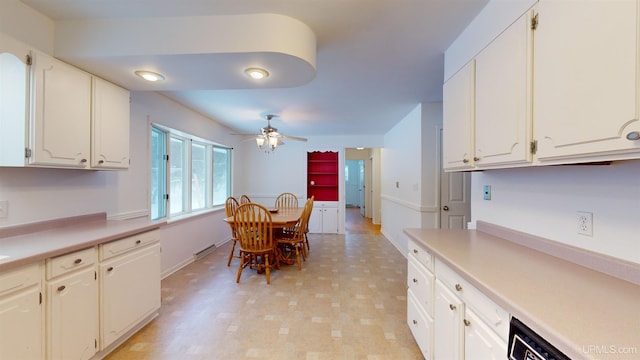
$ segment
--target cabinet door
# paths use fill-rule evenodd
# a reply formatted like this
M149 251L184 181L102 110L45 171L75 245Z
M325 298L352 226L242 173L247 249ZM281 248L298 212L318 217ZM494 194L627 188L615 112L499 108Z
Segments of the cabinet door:
M127 169L129 165L129 138L130 108L129 91L99 78L93 77L92 108L91 166L97 168Z
M327 207L323 209L322 222L322 233L338 233L338 207Z
M0 33L0 153L0 166L25 166L25 146L27 123L28 80L29 68L27 59L30 55L30 49L26 46Z
M160 308L160 245L156 244L147 248L110 259L100 265L101 293L100 309L101 329L101 350L103 350L146 317L152 314Z
M534 110L535 138L538 142L537 158L541 161L551 163L555 162L610 160L621 158L640 157L640 140L627 140L626 135L634 131L640 131L640 122L638 112L638 0L620 0L616 1L540 1L537 7L539 20L534 35Z
M83 360L91 358L96 352L98 325L98 290L95 269L91 267L55 281L49 282L47 286L47 301L48 305L47 322L47 336L49 340L47 348L48 359L75 360Z
M34 288L12 295L0 298L0 348L2 352L2 359L40 359L43 357L42 316L42 310L40 302L40 289Z
M314 206L314 207L310 216L308 225L310 234L311 233L321 233L323 232L322 225L323 207L318 206Z
M459 170L470 169L474 167L473 152L475 147L474 142L475 90L475 60L472 60L447 81L443 87L443 166L445 170Z
M474 312L467 310L465 316L465 337L464 342L465 350L465 354L473 354L474 358L486 360L492 360L505 359L507 352L507 343L503 340L477 317Z
M35 53L33 57L33 66L31 120L30 138L31 156L28 164L37 165L85 168L88 164L90 148L91 84L91 75L42 53Z
M475 164L478 169L488 165L526 163L531 161L530 143L532 139L531 118L531 28L530 24L531 14L527 13L510 26L476 57L475 126Z
M438 280L436 280L435 306L434 315L434 352L436 360L456 360L464 358L463 327L464 303Z

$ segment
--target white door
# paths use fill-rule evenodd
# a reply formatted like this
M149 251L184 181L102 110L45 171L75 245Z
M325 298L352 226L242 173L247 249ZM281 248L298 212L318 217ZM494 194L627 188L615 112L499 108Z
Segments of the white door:
M471 193L471 174L468 172L446 172L441 168L440 179L440 228L445 229L463 229L467 228L467 224L471 219L470 201Z

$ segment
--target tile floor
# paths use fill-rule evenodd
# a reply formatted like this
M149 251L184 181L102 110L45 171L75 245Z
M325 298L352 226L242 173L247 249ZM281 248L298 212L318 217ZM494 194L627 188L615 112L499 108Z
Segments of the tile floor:
M230 243L223 246L203 259L180 270L162 281L162 306L159 317L109 355L108 360L127 359L366 359L423 359L406 323L406 260L388 240L379 234L319 235L310 234L311 250L302 270L298 271L296 266L283 265L282 269L272 272L271 285L267 285L264 275L245 268L239 285L235 283L238 260L234 259L230 267L225 266Z

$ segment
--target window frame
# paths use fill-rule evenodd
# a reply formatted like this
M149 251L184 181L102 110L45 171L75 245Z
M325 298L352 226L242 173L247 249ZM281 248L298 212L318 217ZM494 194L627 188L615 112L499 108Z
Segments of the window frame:
M151 206L159 206L151 202L151 195L154 191L153 177L149 180L150 216L153 220L180 218L225 207L223 202L218 204L214 203L214 189L216 185L214 181L214 149L226 149L227 173L225 185L228 197L232 192L233 174L231 165L233 148L155 123L151 123L150 138L152 142L154 131L164 133L165 143L165 153L162 161L166 161L164 178L165 188L164 206L165 210L164 215L154 219L151 215L157 212ZM193 151L194 146L204 146L205 166L204 172L206 176L206 187L204 197L204 206L193 209L193 183L194 179L193 170L194 166ZM171 165L172 159L174 162L176 156L182 157L182 176L180 181L182 185L181 189L182 195L182 210L171 212L171 201L179 201L174 192L172 197L171 174L172 170ZM171 153L171 140L182 140L184 153L177 155ZM150 152L149 167L155 161L153 157L158 155Z

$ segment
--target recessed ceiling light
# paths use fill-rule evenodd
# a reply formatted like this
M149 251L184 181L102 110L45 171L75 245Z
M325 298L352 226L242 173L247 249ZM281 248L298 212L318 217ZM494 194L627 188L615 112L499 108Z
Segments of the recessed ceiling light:
M162 81L166 78L161 74L149 71L135 71L135 74L139 76L145 80L152 82Z
M266 70L259 68L247 68L244 72L246 73L245 74L253 79L260 80L265 78L269 76L269 74Z

